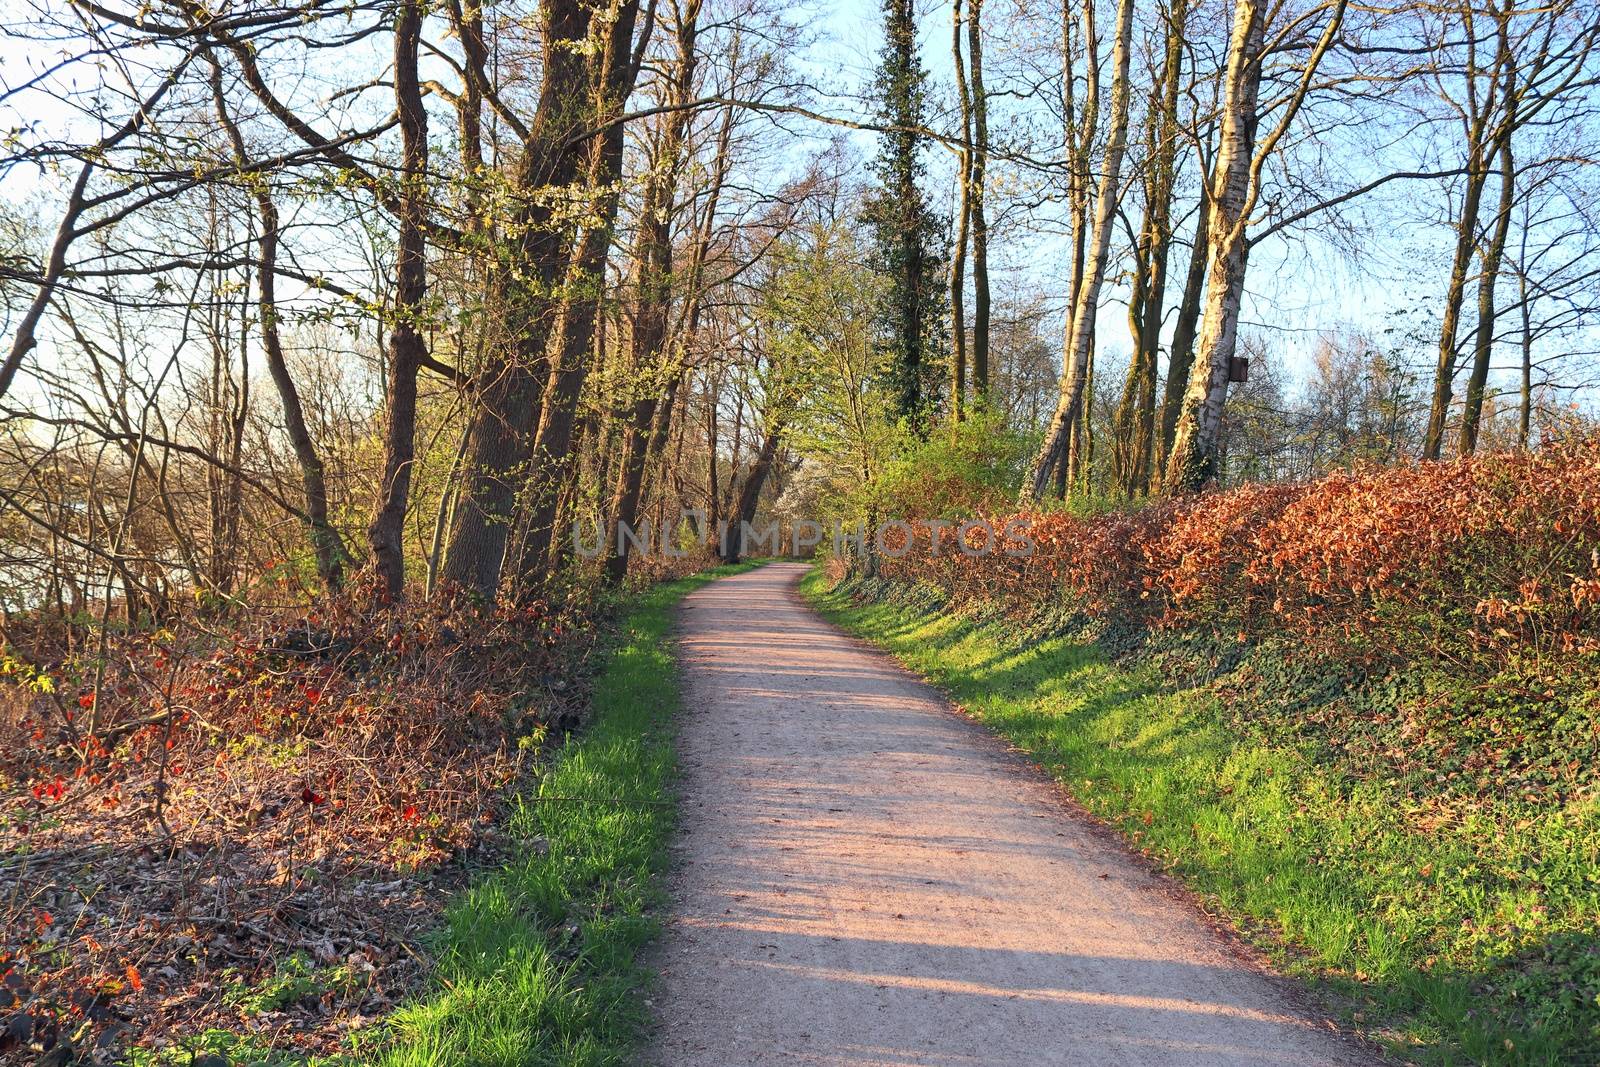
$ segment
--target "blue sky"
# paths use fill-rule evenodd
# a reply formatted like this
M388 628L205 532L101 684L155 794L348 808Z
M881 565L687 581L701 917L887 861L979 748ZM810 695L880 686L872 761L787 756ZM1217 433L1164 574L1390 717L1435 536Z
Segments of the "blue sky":
M1399 309L1421 307L1423 319L1435 314L1443 291L1448 231L1427 221L1443 204L1440 187L1432 183L1402 183L1358 205L1350 215L1358 221L1342 252L1307 226L1259 245L1252 253L1245 324L1268 339L1291 372L1304 373L1318 332L1331 329L1355 330L1381 341ZM848 118L867 117L863 93L869 83L881 37L879 5L873 0L809 0L784 12L797 29L790 61L817 89L815 107ZM1065 288L1065 241L1048 206L997 238L991 250L997 295L1021 287L1053 294ZM1323 160L1331 186L1358 183L1394 164L1408 164L1417 147L1400 140L1381 153L1370 150L1383 139L1379 131L1346 130L1347 151ZM948 103L950 80L950 6L942 3L920 9L923 60L931 75L934 104ZM1124 357L1128 346L1121 287L1114 285L1107 292L1098 335L1109 363ZM87 123L37 94L0 119L6 127L30 120L54 131ZM1010 5L991 0L990 89L1006 90L1001 74L1018 42L1008 41L1001 24ZM49 53L15 38L0 36L0 75L10 85ZM947 206L950 195L950 155L937 147L928 151L928 192L934 203ZM38 172L18 169L0 187L12 199L42 195ZM808 135L805 143L817 149L839 135L838 129L785 122L786 128ZM1169 277L1169 307L1176 300L1187 252L1176 248ZM864 163L874 148L870 134L845 134ZM993 104L997 116L1024 112L1004 95ZM23 0L0 0L0 11L17 17L26 10ZM780 161L763 161L766 169L799 163L804 146ZM998 188L1007 184L1008 165L997 161L991 170ZM1053 156L1059 148L1041 142L1034 151ZM1125 210L1137 222L1137 206L1130 198ZM1102 18L1102 33L1110 32L1110 12ZM1416 350L1419 358L1432 359L1424 344ZM371 52L360 63L377 62Z

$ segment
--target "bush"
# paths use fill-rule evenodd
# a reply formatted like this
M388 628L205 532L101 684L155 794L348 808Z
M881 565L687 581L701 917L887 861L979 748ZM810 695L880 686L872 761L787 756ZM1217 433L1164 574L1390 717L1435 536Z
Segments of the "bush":
M1247 640L1285 638L1299 643L1305 654L1353 664L1446 663L1466 679L1593 672L1600 663L1600 436L1549 443L1538 451L1492 453L1449 461L1387 467L1358 467L1303 484L1251 485L1085 517L1056 513L989 514L993 528L1028 527L1035 546L1028 555L966 556L947 548L936 553L925 530L902 558L882 561L886 577L929 583L953 606L984 602L1018 617L1078 615L1155 630L1192 630ZM941 482L924 500L931 503L958 497Z

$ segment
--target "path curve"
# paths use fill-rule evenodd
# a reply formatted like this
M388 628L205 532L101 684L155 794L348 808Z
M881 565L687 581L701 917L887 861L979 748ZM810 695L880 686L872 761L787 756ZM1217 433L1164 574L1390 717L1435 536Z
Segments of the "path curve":
M687 692L680 731L682 813L671 886L673 910L655 960L661 978L651 997L656 1019L647 1059L664 1067L713 1067L783 1063L841 1065L1352 1065L1370 1062L1215 935L1179 895L1064 804L1053 785L926 685L818 617L797 595L803 565L775 564L708 584L685 599L678 636Z

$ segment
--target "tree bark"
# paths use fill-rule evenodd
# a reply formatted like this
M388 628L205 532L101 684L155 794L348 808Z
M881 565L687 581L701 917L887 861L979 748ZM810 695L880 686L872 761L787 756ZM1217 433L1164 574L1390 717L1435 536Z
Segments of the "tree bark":
M1473 361L1465 395L1458 444L1459 455L1471 454L1477 447L1487 382L1493 350L1496 318L1496 287L1508 238L1515 194L1516 176L1509 130L1499 146L1501 187L1495 227L1487 247L1483 252L1477 299L1477 325Z
M1500 78L1502 110L1497 139L1500 188L1495 226L1488 245L1482 252L1477 301L1477 325L1473 361L1465 396L1458 442L1458 454L1467 455L1476 450L1493 347L1496 316L1495 291L1509 234L1516 192L1516 174L1512 141L1517 125L1517 78L1511 50L1511 4L1508 0L1505 11L1497 20L1498 39L1497 62Z
M1499 96L1500 79L1507 75L1508 47L1505 24L1501 25L1489 91L1482 100L1470 90L1466 106L1467 174L1461 209L1456 224L1456 241L1446 290L1429 418L1423 441L1423 459L1440 459L1453 396L1460 322L1472 257L1477 246L1477 232L1482 196L1487 183L1490 157L1489 133L1493 103ZM1466 36L1468 52L1466 75L1469 80L1477 78L1480 71L1476 59L1476 43L1469 24Z
M1264 30L1263 6L1256 0L1237 0L1226 76L1220 145L1208 215L1209 271L1204 317L1199 338L1200 359L1192 368L1176 427L1164 482L1169 492L1194 491L1215 477L1218 433L1229 376L1229 366L1236 348L1238 320L1248 255L1245 213L1250 192L1251 164L1254 152Z
M983 75L982 16L983 0L969 0L968 38L971 73L972 143L969 180L970 192L969 208L972 246L973 306L972 337L972 377L974 398L979 407L986 407L990 384L989 347L991 299L987 257L988 231L985 200L988 153L987 95Z
M418 371L427 350L422 333L427 280L424 226L427 210L427 117L418 77L418 56L422 17L421 0L400 0L394 30L394 72L396 105L402 137L401 183L393 325L389 333L388 390L384 427L384 453L377 508L367 533L381 599L394 600L403 595L405 576L403 535L414 463Z
M1197 329L1201 315L1209 247L1209 187L1211 175L1201 159L1202 190L1182 299L1175 323L1163 395L1156 465L1164 467L1171 451L1183 397L1191 372Z
M960 422L964 416L967 369L967 345L965 315L965 272L970 220L972 215L972 106L962 48L962 0L952 0L952 55L962 127L962 147L957 154L957 191L956 230L950 265L950 309L952 329L951 422Z
M1052 463L1061 461L1069 429L1081 416L1088 379L1093 320L1104 278L1114 212L1121 179L1121 168L1126 146L1130 95L1128 82L1133 0L1120 0L1112 60L1114 75L1112 87L1111 123L1101 179L1096 195L1094 226L1090 236L1090 248L1081 287L1076 295L1066 347L1059 400L1043 443L1022 488L1022 502L1026 504L1041 499L1049 482Z
M1222 111L1221 142L1209 205L1210 272L1198 360L1191 371L1165 472L1164 487L1170 493L1196 491L1216 478L1218 441L1238 327L1249 248L1248 219L1259 194L1261 170L1290 127L1311 86L1318 67L1340 32L1347 0L1334 0L1326 26L1305 62L1297 89L1280 107L1277 125L1256 149L1259 87L1262 74L1264 26L1263 0L1236 0Z
M732 520L734 527L729 536L730 552L724 558L727 563L737 563L747 555L748 547L744 542L744 532L747 524L753 524L761 493L774 462L784 427L780 424L770 429L764 437L761 447L749 473L741 485Z
M476 407L468 425L467 461L442 572L444 581L492 598L498 588L519 487L526 478L544 380L546 348L558 307L557 293L571 252L571 226L561 218L562 198L551 191L568 189L578 178L590 140L577 134L591 126L589 38L606 13L577 0L547 0L541 7L540 33L545 57L537 108L513 176L514 198L519 205L510 230L518 236L509 247L497 250L502 261L491 264L492 288L505 324L486 366L476 376Z
M1187 14L1187 0L1174 0L1168 18L1165 55L1159 79L1152 91L1146 128L1147 162L1143 184L1145 196L1144 219L1136 245L1135 296L1129 307L1133 354L1118 413L1117 440L1119 488L1129 498L1150 490L1156 446L1156 385L1171 235L1171 204L1176 181L1178 132L1177 112Z
M627 339L627 364L642 381L645 394L635 399L627 422L621 468L609 509L611 536L606 571L607 579L615 584L625 578L631 544L614 536L617 528L637 522L647 469L666 441L683 372L684 352L699 320L701 275L708 251L722 186L726 179L733 115L731 108L725 108L706 207L687 273L687 308L671 358L667 358L669 317L673 281L673 228L677 217L673 203L684 159L684 141L690 112L685 107L670 114L655 155L640 207L641 224L634 254L635 311ZM695 65L694 46L699 0L691 0L680 15L678 79L673 91L685 102L692 97Z
M342 582L345 553L342 541L329 522L325 468L307 427L302 403L281 344L275 289L280 228L278 211L264 176L255 177L254 194L261 226L257 267L258 299L263 352L283 410L285 429L300 469L306 504L305 512L318 575L325 588L336 589ZM239 128L228 111L222 92L220 65L211 64L211 88L218 117L227 134L239 168L243 171L248 165L248 153Z
M631 46L638 7L636 0L624 3L608 34L593 111L610 124L591 140L587 184L590 197L596 199L592 221L583 230L564 285L560 319L551 348L551 367L533 451L534 467L529 483L529 527L519 573L524 588L539 588L552 575L555 565L554 539L560 502L572 470L572 448L578 402L594 356L594 338L604 292L606 266L618 209L624 142L624 124L617 120L633 88L637 71ZM695 19L699 0L691 0L683 14L689 29L679 28L680 48L687 33L691 79ZM691 113L686 110L675 113L670 121L685 125ZM673 100L684 103L682 75Z

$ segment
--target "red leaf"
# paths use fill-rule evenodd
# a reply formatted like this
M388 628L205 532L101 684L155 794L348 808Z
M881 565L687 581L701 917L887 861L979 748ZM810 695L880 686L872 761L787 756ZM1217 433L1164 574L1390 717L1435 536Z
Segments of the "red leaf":
M304 786L301 795L302 802L314 806L320 805L324 803L326 798L322 795L315 792L308 786Z

